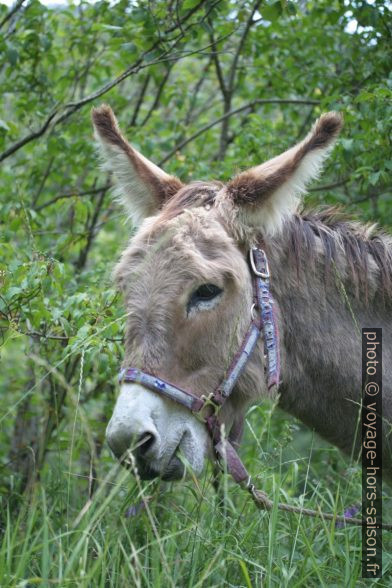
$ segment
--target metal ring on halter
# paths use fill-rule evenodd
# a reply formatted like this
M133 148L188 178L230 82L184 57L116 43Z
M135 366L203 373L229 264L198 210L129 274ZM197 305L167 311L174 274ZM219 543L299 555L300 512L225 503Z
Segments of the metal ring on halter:
M250 251L249 255L250 259L251 267L255 275L264 279L268 279L270 277L268 261L265 255L265 253L262 249L258 250L264 255L265 269L266 271L264 272L257 269L254 257L254 253L257 248L251 248Z
M256 310L258 309L258 305L257 303L253 303L251 307L251 318L253 322L256 318Z

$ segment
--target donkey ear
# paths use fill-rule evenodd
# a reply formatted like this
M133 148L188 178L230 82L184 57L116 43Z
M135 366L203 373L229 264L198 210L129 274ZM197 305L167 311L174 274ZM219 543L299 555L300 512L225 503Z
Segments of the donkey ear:
M92 116L95 132L95 137L101 149L104 161L104 169L113 173L117 185L116 192L127 208L133 221L137 224L146 217L156 213L168 199L182 187L182 183L177 178L167 174L157 166L142 155L128 143L122 134L112 110L108 105L103 105L92 110Z
M343 121L341 115L335 112L331 112L323 115L317 120L312 129L303 141L280 155L262 164L240 174L227 184L227 192L232 202L239 212L239 220L247 226L258 227L265 234L270 234L279 229L285 216L295 211L308 183L317 177L321 170L322 165L342 127Z

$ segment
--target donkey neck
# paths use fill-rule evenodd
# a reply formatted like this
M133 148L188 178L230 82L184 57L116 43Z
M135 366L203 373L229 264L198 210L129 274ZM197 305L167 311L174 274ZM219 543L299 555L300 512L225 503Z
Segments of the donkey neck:
M387 326L391 321L386 309L382 310L374 277L375 272L374 263L370 255L367 261L368 277L367 294L372 300L366 304L362 295L356 295L356 287L348 269L349 264L343 251L337 250L331 261L320 236L312 236L312 251L298 243L298 234L289 221L280 236L273 239L268 246L273 294L279 309L282 353L282 384L280 390L280 407L298 418L325 438L347 453L352 451L354 439L358 438L357 431L361 389L361 327ZM385 335L390 341L384 341L384 347L389 355L383 361L392 361L390 355L392 346L391 335L384 330ZM390 399L391 385L389 380L384 382L385 389ZM391 400L386 410L392 415Z

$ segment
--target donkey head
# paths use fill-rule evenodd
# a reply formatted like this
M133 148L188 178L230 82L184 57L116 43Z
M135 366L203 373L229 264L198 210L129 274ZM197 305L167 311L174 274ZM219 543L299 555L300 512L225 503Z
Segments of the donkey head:
M102 149L106 168L114 174L117 192L127 207L138 230L123 253L115 272L117 284L124 294L127 313L124 366L132 366L154 375L198 396L207 395L217 387L240 344L249 324L252 302L252 284L247 259L248 248L257 241L279 231L285 218L294 212L307 183L316 176L343 122L337 113L324 114L302 142L268 162L240 174L227 184L200 182L184 185L176 178L167 174L133 149L122 135L110 107L103 106L93 111L93 120L97 139ZM120 460L129 449L133 450L141 477L147 479L158 476L166 480L182 478L186 463L199 475L210 449L206 427L185 408L137 384L123 384L107 432L107 440L115 454ZM262 342L260 342L220 416L228 435L252 399L267 394L263 370Z

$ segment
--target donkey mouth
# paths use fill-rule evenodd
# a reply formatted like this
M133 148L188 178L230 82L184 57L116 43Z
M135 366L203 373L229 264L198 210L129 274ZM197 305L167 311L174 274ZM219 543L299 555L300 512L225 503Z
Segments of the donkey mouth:
M170 461L161 476L162 480L167 481L171 481L180 480L184 475L185 469L184 465L176 455Z
M127 450L120 459L120 464L129 469L135 471L140 478L142 480L146 481L160 478L164 481L174 481L182 479L185 473L185 467L183 459L178 458L182 448L180 448L183 437L181 437L180 441L171 456L164 468L154 467L155 463L151 463L146 455L145 457L139 448L144 444L140 442L136 447ZM142 441L145 443L145 437Z
M138 474L142 480L151 480L158 477L165 481L175 481L183 478L185 471L184 463L178 456L180 449L180 442L174 451L167 464L163 469L157 470L142 457L137 455L136 459Z
M184 466L180 460L176 457L173 457L163 471L156 470L156 469L143 460L139 459L136 459L137 473L141 480L146 481L155 479L160 478L164 481L172 481L179 480L183 477L184 473Z

